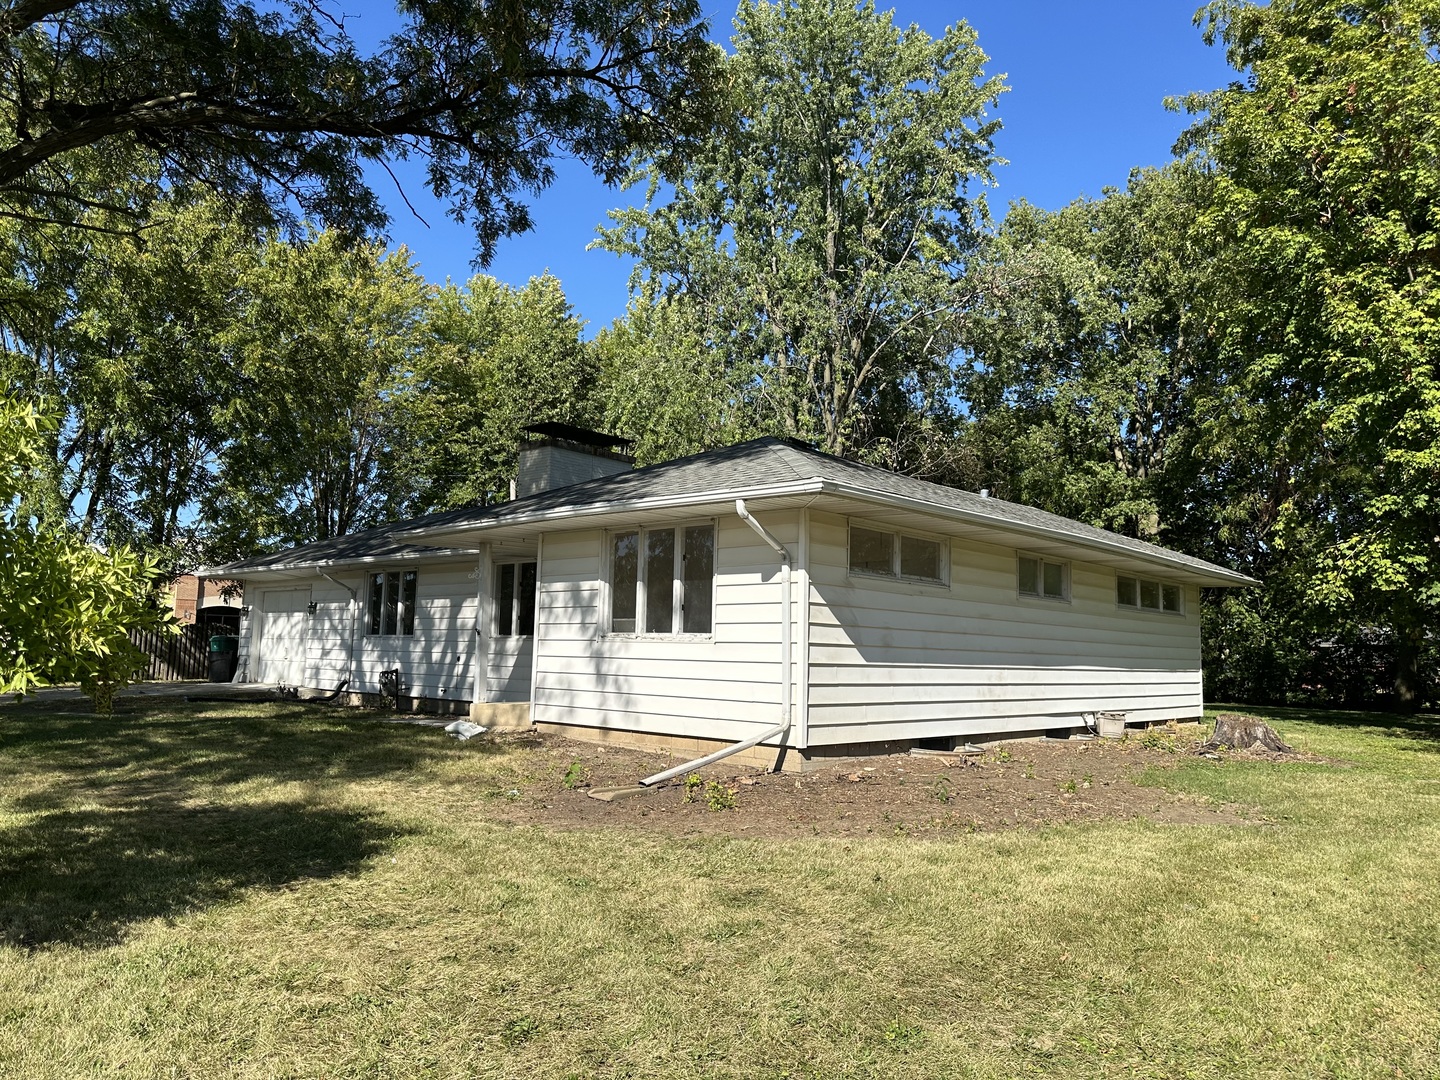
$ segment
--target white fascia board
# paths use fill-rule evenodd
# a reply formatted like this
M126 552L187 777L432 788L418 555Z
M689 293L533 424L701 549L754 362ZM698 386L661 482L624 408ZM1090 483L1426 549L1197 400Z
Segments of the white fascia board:
M907 509L917 512L1054 541L1173 568L1197 576L1213 578L1208 584L1217 587L1238 587L1260 585L1259 581L1241 573L1207 563L1199 567L1185 560L1189 557L1167 558L1164 549L1154 552L1139 552L1124 544L1110 541L1102 537L1079 536L1062 529L1054 529L933 503L905 496L863 488L827 480L822 484L825 492L878 504Z
M700 492L551 508L541 511L519 513L497 521L466 525L442 526L396 531L395 536L418 539L433 535L460 535L477 534L493 529L520 526L540 525L604 515L616 515L682 508L715 503L732 503L737 499L758 499L821 493L824 488L823 482L814 477L777 485Z

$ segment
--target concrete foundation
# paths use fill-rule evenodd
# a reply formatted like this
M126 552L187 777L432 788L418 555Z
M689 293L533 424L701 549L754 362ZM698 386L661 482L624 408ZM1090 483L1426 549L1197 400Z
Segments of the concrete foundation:
M472 722L486 727L491 731L508 732L529 730L533 727L529 702L476 702L469 705L469 717Z

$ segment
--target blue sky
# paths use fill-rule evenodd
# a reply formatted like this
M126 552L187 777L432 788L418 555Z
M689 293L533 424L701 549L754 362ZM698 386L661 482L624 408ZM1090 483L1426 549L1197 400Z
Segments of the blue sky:
M1164 164L1187 119L1162 108L1164 97L1223 86L1235 77L1219 49L1205 46L1191 20L1198 0L1113 0L1091 3L1074 0L993 0L984 7L910 0L893 5L898 24L914 23L936 36L960 18L972 24L990 61L986 71L1005 74L1008 87L996 111L1003 123L996 149L1009 163L998 171L999 186L987 193L998 218L1011 201L1023 198L1044 208L1057 208L1082 195L1097 197L1105 186L1123 186L1131 167ZM559 278L574 309L589 322L589 335L625 312L629 264L607 252L585 250L610 208L642 201L643 190L623 192L607 188L575 162L560 162L557 181L533 203L534 232L504 241L487 272L516 286L548 270ZM429 281L466 280L472 275L473 239L468 229L449 220L420 184L406 180L406 194L428 223L428 228L411 213L382 172L373 181L391 213L390 241L408 246ZM712 36L728 45L733 6L709 7ZM349 25L363 38L379 27L358 25L380 17L382 0Z

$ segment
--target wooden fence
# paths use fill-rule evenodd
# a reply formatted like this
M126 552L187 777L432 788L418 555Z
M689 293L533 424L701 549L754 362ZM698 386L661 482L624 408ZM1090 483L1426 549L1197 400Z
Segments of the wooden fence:
M208 636L199 625L185 625L179 635L142 631L131 631L131 640L150 656L149 666L138 678L147 681L171 681L209 678Z

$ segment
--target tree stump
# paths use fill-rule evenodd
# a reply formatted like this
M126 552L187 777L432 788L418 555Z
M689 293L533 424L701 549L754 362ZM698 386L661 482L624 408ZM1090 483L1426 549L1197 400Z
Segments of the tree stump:
M1294 748L1285 743L1278 734L1268 724L1256 717L1228 713L1217 715L1214 732L1200 750L1224 749L1241 750L1257 745L1276 753L1294 753Z

